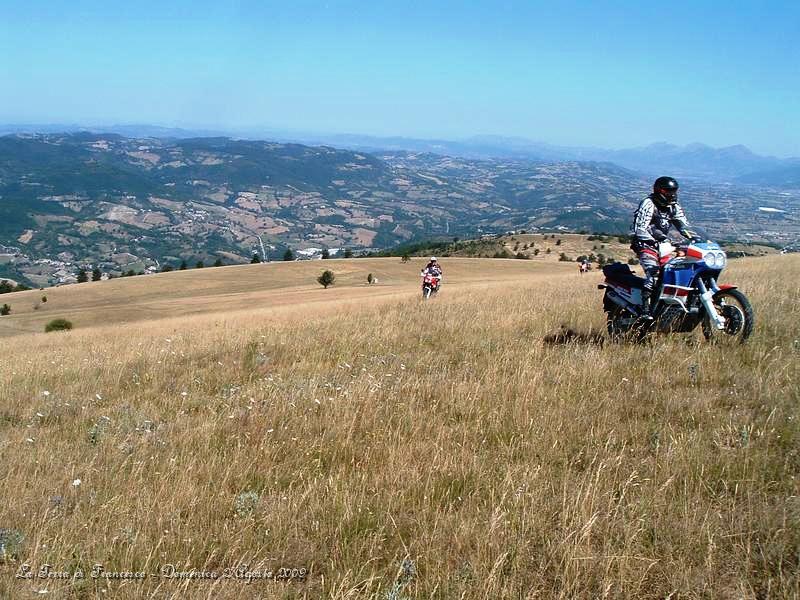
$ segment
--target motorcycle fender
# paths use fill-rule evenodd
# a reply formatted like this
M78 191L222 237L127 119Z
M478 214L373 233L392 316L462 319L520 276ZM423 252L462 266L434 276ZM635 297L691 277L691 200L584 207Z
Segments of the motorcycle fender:
M625 299L618 294L613 291L613 288L609 287L606 291L604 298L604 305L608 302L615 304L632 312L633 312L633 305Z
M723 284L718 286L720 290L725 290L736 289L739 287L738 286L730 284Z

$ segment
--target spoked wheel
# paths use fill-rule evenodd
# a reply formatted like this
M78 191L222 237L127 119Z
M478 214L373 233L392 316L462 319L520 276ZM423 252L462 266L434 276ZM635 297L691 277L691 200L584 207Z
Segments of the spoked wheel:
M744 343L751 336L755 322L754 311L747 297L737 289L730 289L721 291L714 295L713 302L718 312L725 320L725 325L723 329L717 329L709 317L705 316L702 322L702 331L706 340L713 343L728 342Z
M632 314L620 306L615 306L607 311L607 331L612 342L628 342L641 343L645 341L649 328L646 323L638 322Z

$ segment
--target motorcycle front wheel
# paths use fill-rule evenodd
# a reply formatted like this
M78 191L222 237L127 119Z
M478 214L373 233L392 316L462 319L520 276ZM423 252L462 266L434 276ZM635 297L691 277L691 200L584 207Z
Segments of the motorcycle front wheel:
M732 341L743 343L749 338L753 331L755 323L755 316L754 311L747 297L737 289L727 289L716 293L713 298L713 303L720 315L725 318L725 327L721 330L716 328L708 316L704 316L702 323L702 331L706 340L713 343Z

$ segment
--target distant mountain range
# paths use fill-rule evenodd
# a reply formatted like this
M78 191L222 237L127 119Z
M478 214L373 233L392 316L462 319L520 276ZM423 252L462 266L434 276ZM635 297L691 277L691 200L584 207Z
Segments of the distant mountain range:
M652 179L666 173L682 179L746 184L753 183L762 186L797 189L797 175L800 170L800 158L783 159L758 155L741 145L717 148L698 143L681 146L664 143L655 143L644 147L616 150L588 147L560 146L532 141L524 138L483 135L461 140L436 140L401 137L383 137L347 134L318 134L306 132L292 132L275 129L236 129L226 130L173 128L149 125L114 125L88 128L77 125L28 125L0 125L0 135L12 133L50 133L88 131L99 133L114 133L133 138L181 139L203 137L225 137L330 146L368 152L395 151L424 152L465 158L526 160L540 162L586 161L613 163Z
M514 229L626 232L635 206L649 189L650 179L612 163L587 161L538 161L516 158L468 158L423 152L384 150L372 153L331 147L224 138L130 138L116 134L76 133L0 136L0 276L44 285L56 280L78 264L100 265L107 272L134 270L187 260L242 262L270 247L273 259L286 249L303 250L327 248L377 249L416 239L449 236L470 236ZM716 237L794 241L800 233L800 193L772 191L761 187L695 183L685 186L683 201L693 220L708 225Z

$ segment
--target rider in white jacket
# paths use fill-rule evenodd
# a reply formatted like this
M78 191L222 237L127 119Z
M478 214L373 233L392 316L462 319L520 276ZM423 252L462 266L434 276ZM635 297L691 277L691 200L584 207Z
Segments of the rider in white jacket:
M443 271L441 267L438 262L436 257L431 257L430 261L420 273L421 277L425 278L425 275L429 274L438 278L440 285L443 278Z

